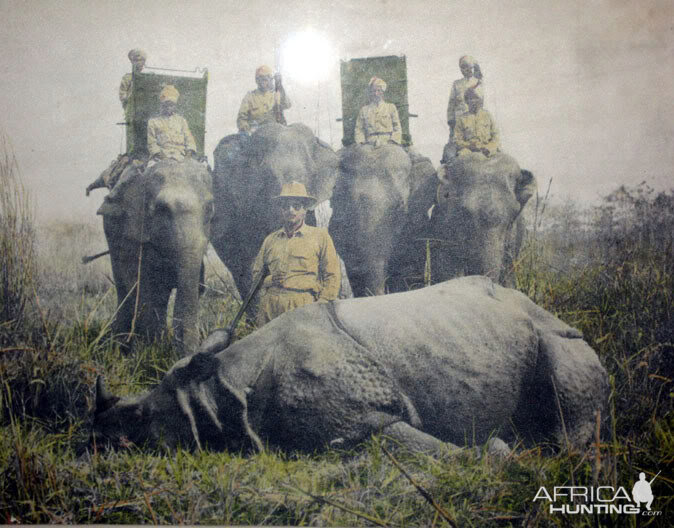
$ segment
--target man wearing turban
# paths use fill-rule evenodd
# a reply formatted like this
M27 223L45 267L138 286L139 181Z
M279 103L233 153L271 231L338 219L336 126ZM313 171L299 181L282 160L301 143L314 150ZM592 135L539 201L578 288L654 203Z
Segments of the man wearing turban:
M384 102L383 95L387 87L386 82L377 77L372 77L368 86L368 94L369 104L360 109L357 119L354 132L354 141L359 144L370 144L377 147L391 143L400 145L402 141L402 131L398 112L395 104Z
M149 154L152 159L172 159L181 162L185 157L195 155L197 150L194 138L184 117L176 113L177 103L180 95L177 89L172 85L167 85L162 90L159 97L160 103L160 115L149 119L147 129L147 145Z
M490 157L500 150L500 143L498 131L489 112L483 108L483 95L479 86L466 90L465 97L468 108L468 112L460 116L457 120L454 133L454 139L459 157L473 152L478 153Z
M291 107L291 102L285 92L280 73L273 76L271 70L268 66L264 65L256 69L255 78L258 89L248 92L243 99L237 117L237 126L240 132L251 133L260 126L267 123L276 122L284 123L282 112Z
M132 65L132 73L128 73L123 76L119 89L119 98L125 111L132 92L133 84L133 75L141 72L145 66L146 58L145 52L139 49L133 49L128 52L128 57Z
M137 49L133 49L128 52L128 58L132 65L132 73L128 73L123 76L119 88L119 98L123 108L125 117L125 121L127 124L127 152L133 151L133 138L131 122L133 117L133 110L131 102L131 97L133 89L133 75L142 72L145 65L147 56L143 50Z

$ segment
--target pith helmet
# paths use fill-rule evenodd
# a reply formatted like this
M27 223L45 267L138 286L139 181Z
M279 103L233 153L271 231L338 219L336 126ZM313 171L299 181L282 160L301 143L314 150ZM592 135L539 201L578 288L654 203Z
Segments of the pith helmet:
M305 185L299 182L293 181L292 182L283 184L281 192L274 200L279 200L284 198L303 199L308 209L317 203L317 199L307 194Z
M166 85L162 90L159 96L160 102L170 101L176 103L177 103L180 95L177 89L172 85Z

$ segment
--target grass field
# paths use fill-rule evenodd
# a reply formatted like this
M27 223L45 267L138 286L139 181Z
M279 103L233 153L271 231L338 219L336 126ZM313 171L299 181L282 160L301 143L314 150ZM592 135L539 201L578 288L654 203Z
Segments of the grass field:
M121 355L108 329L116 306L107 258L82 267L80 257L106 248L98 224L60 223L34 228L28 201L15 202L23 193L9 157L2 168L2 314L0 340L0 520L9 523L98 523L437 526L671 526L674 507L674 346L673 267L674 198L672 193L657 195L644 186L619 190L587 213L570 203L531 214L530 237L516 266L517 287L542 306L583 331L610 374L611 395L601 434L593 443L580 450L561 445L551 454L548 446L518 447L505 460L491 458L479 448L430 456L408 452L384 438L374 438L350 453L337 450L315 455L286 454L270 451L249 456L233 453L147 451L133 447L115 452L93 452L87 448L96 377L102 373L114 394L136 394L154 385L178 357L166 342L142 347L133 355ZM542 486L610 486L630 490L642 470L649 480L660 472L653 485L655 515L598 514L568 515L551 512L547 500L533 500ZM229 322L238 308L220 262L209 258L206 293L201 302L201 334ZM252 331L242 324L240 334Z

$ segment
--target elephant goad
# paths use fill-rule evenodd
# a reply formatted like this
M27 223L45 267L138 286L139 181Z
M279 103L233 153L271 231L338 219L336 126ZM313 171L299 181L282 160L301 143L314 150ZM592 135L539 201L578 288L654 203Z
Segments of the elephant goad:
M536 191L536 181L532 173L521 169L515 160L507 154L499 153L489 158L474 153L455 158L438 172L442 183L437 190L437 203L433 210L427 237L431 240L431 273L434 281L443 281L457 276L479 274L488 276L502 284L508 284L512 281L513 263L520 249L524 231L524 222L521 212L530 198ZM422 248L417 246L413 254L422 254Z
M426 212L432 205L437 181L435 170L429 159L395 145L387 145L376 148L368 145L354 145L340 151L340 172L331 201L334 212L330 220L329 229L337 250L344 260L354 296L377 295L385 293L388 288L396 289L390 278L397 275L404 262L408 261L409 237L427 221Z
M604 408L608 393L607 373L580 333L538 306L519 292L499 286L486 277L472 276L404 293L307 305L284 314L216 355L198 354L178 361L152 391L125 401L107 393L99 379L93 430L95 440L118 446L119 442L234 451L268 445L288 450L314 451L333 445L350 448L377 432L387 434L415 449L434 449L447 444L483 443L494 434L508 442L522 441L526 445L539 442L580 445L592 439L596 410Z
M192 160L177 162L171 160L159 162L142 173L138 172L119 183L124 187L117 192L118 199L114 202L104 202L98 213L103 215L104 230L110 252L112 270L118 297L118 309L113 326L115 334L132 334L151 339L158 337L166 330L167 308L172 289L176 288L173 322L175 342L185 354L194 353L198 344L198 311L200 284L203 280L203 259L209 240L213 210L212 182L208 169L203 165Z
M211 242L217 253L232 274L240 293L245 296L250 288L252 263L266 235L279 227L281 221L271 199L279 194L283 184L295 181L303 183L309 194L317 198L319 203L330 198L338 170L338 159L336 153L326 144L314 136L309 128L301 124L283 125L272 123L259 128L250 136L238 134L224 137L214 151L214 189L216 213Z

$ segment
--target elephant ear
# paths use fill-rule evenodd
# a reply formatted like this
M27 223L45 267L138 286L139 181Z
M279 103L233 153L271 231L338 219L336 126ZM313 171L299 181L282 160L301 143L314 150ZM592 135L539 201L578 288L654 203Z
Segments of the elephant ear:
M516 198L520 204L520 211L537 190L537 182L532 172L522 169L517 177L514 191Z
M135 171L126 177L122 175L117 185L103 203L97 212L113 222L116 232L120 238L143 242L148 242L150 238L149 230L145 228L147 223L148 189L146 184L149 180L145 175ZM113 194L117 196L113 200L109 199Z
M109 393L109 392L105 386L102 376L99 375L96 380L95 393L95 414L97 415L106 411L115 405L120 399L120 398Z

